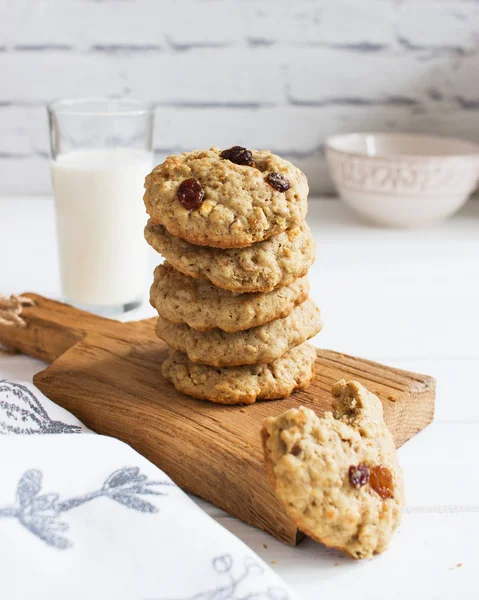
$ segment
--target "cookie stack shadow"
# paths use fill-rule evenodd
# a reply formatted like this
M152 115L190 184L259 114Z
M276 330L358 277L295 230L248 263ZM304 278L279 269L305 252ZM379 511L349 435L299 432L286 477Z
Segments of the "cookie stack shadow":
M167 260L156 268L149 300L159 315L155 333L170 346L169 356L162 366L162 373L179 391L194 397L222 404L250 404L258 400L269 400L287 397L296 389L305 389L314 376L315 349L306 342L322 329L320 311L309 297L308 271L314 261L316 244L305 221L308 190L305 175L290 163L266 151L256 151L235 147L224 151L215 148L169 157L146 178L144 200L150 219L145 229L146 241Z

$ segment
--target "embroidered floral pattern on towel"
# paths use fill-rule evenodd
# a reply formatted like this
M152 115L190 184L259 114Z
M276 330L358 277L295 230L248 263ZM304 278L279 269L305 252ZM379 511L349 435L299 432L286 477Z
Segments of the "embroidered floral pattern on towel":
M0 434L47 434L70 433L81 433L81 427L64 423L60 421L56 421L51 419L42 405L35 395L24 385L3 380L0 380Z
M243 591L244 584L250 584L253 578L264 576L265 570L252 556L246 556L243 561L243 564L238 566L231 554L223 554L212 559L212 567L218 578L218 586L214 588L201 592L195 594L189 597L175 600L289 600L289 595L284 589L277 587L270 587L264 590L251 593Z
M9 517L17 519L19 523L50 546L59 549L66 549L72 547L72 542L60 533L67 531L69 527L67 523L60 520L60 516L72 509L100 497L106 497L129 508L142 513L157 513L159 508L139 496L145 495L168 496L165 492L157 490L154 486L175 486L169 481L149 481L146 475L141 474L138 467L124 467L112 473L106 480L101 488L77 497L61 500L58 493L41 493L43 476L40 470L29 470L24 473L17 486L16 493L16 502L14 506L0 507L0 519Z

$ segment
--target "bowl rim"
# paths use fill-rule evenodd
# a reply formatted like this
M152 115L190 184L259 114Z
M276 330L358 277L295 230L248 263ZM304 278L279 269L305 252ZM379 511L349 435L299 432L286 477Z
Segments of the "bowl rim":
M479 159L479 145L469 140L446 136L413 132L358 132L360 131L337 134L326 138L325 147L327 151L331 150L344 155L375 160L408 160L412 159L417 160L422 160L439 159L446 160L459 158L467 160L472 158ZM444 154L393 154L389 153L370 155L363 152L359 152L342 149L334 146L334 142L342 138L347 138L353 136L365 137L369 136L398 138L401 137L420 138L427 139L432 141L437 140L448 141L454 143L461 143L470 148L472 152L462 154L458 153Z

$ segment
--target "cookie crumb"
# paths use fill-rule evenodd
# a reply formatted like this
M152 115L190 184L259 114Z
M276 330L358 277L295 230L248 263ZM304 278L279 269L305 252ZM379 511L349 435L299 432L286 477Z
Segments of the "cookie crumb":
M458 567L462 567L462 563L457 563L457 567L460 568Z
M272 563L270 564L275 565L276 563L276 561L274 560L270 562Z
M397 398L395 396L391 395L389 395L388 397L388 401L389 400L393 402L396 402L397 400Z
M339 566L339 563L337 562L335 563L334 564L335 567Z
M267 544L263 544L263 546L266 550L268 548Z
M241 409L240 410L241 413L245 413L248 411L244 408L243 408Z

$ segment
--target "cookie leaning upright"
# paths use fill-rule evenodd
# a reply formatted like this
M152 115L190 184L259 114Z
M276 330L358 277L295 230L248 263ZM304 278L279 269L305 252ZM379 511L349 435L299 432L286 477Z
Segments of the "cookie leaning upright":
M382 406L378 398L355 381L346 382L342 380L333 386L333 413L327 413L321 418L308 408L291 409L279 416L267 419L262 430L264 453L270 479L287 512L298 528L314 539L328 546L339 548L355 558L366 558L386 550L393 533L399 524L404 503L404 493L402 472L398 464L393 439L383 420Z
M170 156L147 176L145 183L144 203L153 223L162 224L170 234L194 244L220 248L241 248L266 239L298 225L304 220L307 209L308 184L305 175L289 162L267 151L248 150L240 147L235 147L225 150L214 148Z

